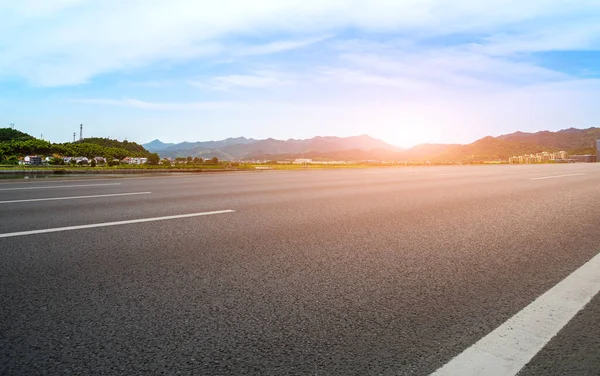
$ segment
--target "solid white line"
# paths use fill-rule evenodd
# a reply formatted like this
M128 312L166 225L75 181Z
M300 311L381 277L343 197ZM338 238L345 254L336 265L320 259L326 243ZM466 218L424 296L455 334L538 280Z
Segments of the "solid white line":
M43 189L66 188L88 187L103 186L110 186L121 185L121 183L103 183L99 184L95 184L75 185L51 186L47 186L27 187L3 188L0 188L0 191L21 190L28 190Z
M0 201L0 204L18 203L29 202L45 201L60 200L83 199L94 198L106 197L123 196L136 195L149 194L152 192L134 192L130 193L109 194L97 195L80 196L62 197L45 198L33 199L14 200L6 201Z
M221 210L219 211L203 212L187 214L168 216L148 218L110 222L64 227L27 231L8 233L0 234L0 238L14 237L19 236L39 234L46 233L66 231L85 229L103 227L131 224L167 220L203 216L228 213L234 213L234 210Z
M560 175L550 176L540 177L530 178L530 180L538 180L549 179L567 177L576 176L585 175L585 173L577 173L575 174L570 174Z
M475 375L497 376L515 375L600 291L600 253L593 258L519 312L499 327L470 347L432 374L433 376L460 375L464 376Z

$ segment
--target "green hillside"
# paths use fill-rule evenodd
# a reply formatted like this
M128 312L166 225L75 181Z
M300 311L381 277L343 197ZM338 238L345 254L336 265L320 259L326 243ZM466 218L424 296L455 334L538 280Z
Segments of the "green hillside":
M99 156L107 158L111 158L122 159L126 157L147 157L151 155L143 146L133 142L122 141L100 138L91 138L85 139L81 142L67 143L57 144L37 139L25 133L9 128L0 128L0 163L15 163L21 158L27 155L38 155L49 156L51 155L69 157L82 157L93 158Z
M554 132L544 131L534 133L516 132L511 134L499 136L498 139L514 142L518 142L541 145L545 147L550 148L570 151L574 153L588 152L587 153L593 152L595 141L600 138L600 128L591 127L593 128L583 129L570 128Z
M94 144L102 147L109 148L117 148L129 151L134 153L138 153L142 154L149 153L143 146L134 142L128 142L127 140L121 141L105 138L85 138L82 143Z
M5 142L14 140L15 141L25 141L30 140L35 138L30 135L12 128L0 128L0 142Z
M557 151L558 149L551 147L547 147L529 143L507 141L489 136L467 145L455 145L446 149L442 153L429 157L435 161L451 161L456 162L479 161L506 160L514 155L533 154L543 151Z

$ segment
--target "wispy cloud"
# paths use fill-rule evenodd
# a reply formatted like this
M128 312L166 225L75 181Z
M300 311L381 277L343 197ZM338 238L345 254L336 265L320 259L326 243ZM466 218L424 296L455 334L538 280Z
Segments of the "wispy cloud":
M525 54L552 51L575 51L600 50L600 25L595 17L592 21L584 18L580 20L577 24L569 23L561 23L539 27L534 30L528 30L524 32L508 34L500 33L494 34L484 39L483 43L473 44L469 47L474 51L495 56L508 56L516 54Z
M385 56L368 54L355 55L351 54L344 55L344 60L353 65L393 77L401 77L426 84L457 88L479 88L485 90L489 89L533 84L542 81L552 81L568 79L569 75L538 66L527 60L516 61L500 57L491 57L484 54L470 52L459 49L439 48L417 52L405 53L398 55Z
M137 87L154 88L162 88L166 87L171 86L177 83L176 81L170 80L148 80L146 81L139 81L129 82L128 81L127 86Z
M124 107L148 110L187 110L210 109L219 109L244 106L244 104L239 102L212 101L202 102L183 102L179 103L167 102L151 102L134 99L122 99L118 100L112 99L83 98L69 100L74 103L102 105Z
M316 43L321 42L331 37L332 36L324 36L322 37L297 40L290 40L276 41L264 44L235 47L231 52L233 55L242 56L263 55L287 51L300 48L306 47Z
M420 89L427 89L424 82L407 77L395 76L389 74L385 75L377 73L369 73L362 70L343 68L325 68L320 71L321 75L317 79L322 82L333 82L345 84L363 85L370 86L378 86L400 88L404 88L413 90ZM369 70L372 72L375 70L371 69Z
M207 80L192 80L188 82L192 85L203 88L207 88L226 91L235 88L266 88L293 85L297 80L290 75L274 71L257 71L250 75L237 75L217 76Z

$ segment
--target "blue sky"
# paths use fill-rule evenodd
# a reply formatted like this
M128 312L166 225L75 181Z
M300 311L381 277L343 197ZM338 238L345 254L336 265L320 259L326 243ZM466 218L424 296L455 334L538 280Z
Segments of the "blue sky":
M0 14L4 15L0 30L0 127L13 123L19 129L55 142L69 141L81 122L86 136L109 137L144 143L158 138L166 142L207 140L241 136L284 139L331 135L344 136L368 134L405 148L423 142L446 143L468 143L485 136L521 131L556 130L572 127L585 128L600 124L600 1L518 0L441 0L377 1L311 0L202 1L180 0L159 1L127 0L22 0L17 2L0 0Z

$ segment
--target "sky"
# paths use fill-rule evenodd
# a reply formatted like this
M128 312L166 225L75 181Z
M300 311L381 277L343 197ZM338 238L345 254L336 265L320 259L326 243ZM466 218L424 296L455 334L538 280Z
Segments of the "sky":
M13 124L18 129L53 142L70 142L83 122L85 137L106 137L145 143L157 138L165 142L214 140L237 136L284 139L367 134L405 148L421 143L469 143L488 135L496 136L517 131L534 131L600 126L600 0L526 0L255 0L251 1L157 0L0 0L0 128Z

